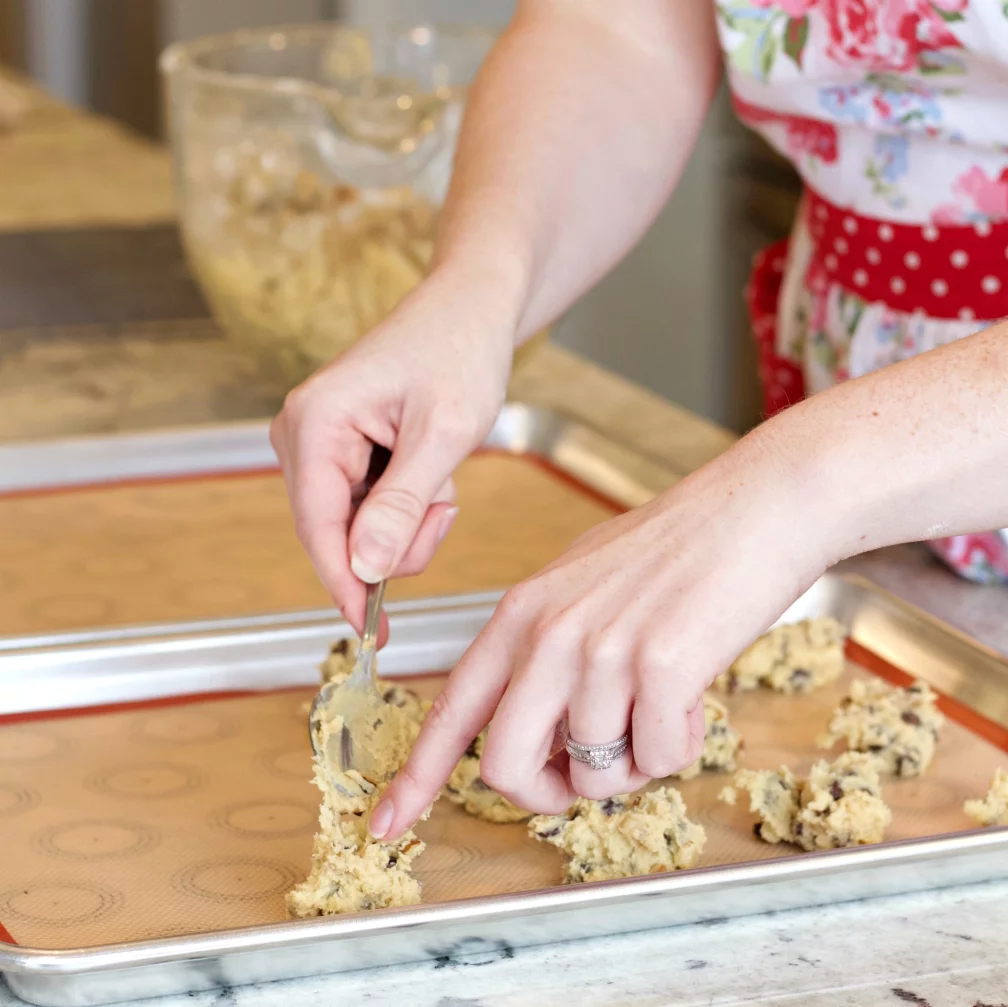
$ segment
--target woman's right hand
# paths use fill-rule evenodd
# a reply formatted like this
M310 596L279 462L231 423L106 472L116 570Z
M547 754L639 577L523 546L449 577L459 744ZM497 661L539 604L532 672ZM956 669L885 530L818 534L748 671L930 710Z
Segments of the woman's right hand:
M289 394L269 433L283 472L298 535L326 589L357 631L362 631L365 603L365 584L395 574L407 576L424 570L455 519L453 469L484 439L504 401L514 342L515 316L501 304L501 285L485 287L472 276L457 280L435 273L409 296L378 328ZM393 453L385 473L358 508L358 496L367 471L372 444L387 446Z

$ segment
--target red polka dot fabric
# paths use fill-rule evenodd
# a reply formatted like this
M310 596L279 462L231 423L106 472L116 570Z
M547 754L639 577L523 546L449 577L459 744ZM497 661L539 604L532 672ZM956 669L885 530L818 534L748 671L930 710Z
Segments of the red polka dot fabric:
M906 314L921 313L933 319L967 321L1000 319L1008 314L1008 221L945 226L900 224L859 216L832 204L814 192L808 190L805 202L808 228L816 244L816 265L829 279L871 303L882 303L892 310Z

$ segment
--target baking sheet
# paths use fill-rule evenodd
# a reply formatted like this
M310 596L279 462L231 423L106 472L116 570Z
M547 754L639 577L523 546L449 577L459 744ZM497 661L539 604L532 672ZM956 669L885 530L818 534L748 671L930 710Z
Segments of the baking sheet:
M86 947L283 922L285 892L308 872L319 794L311 784L311 757L304 727L311 689L232 698L216 698L70 716L0 718L0 766L16 767L18 783L0 778L0 815L4 820L5 889L0 890L0 924L17 944L48 949ZM429 846L416 865L427 905L545 889L561 883L561 857L555 849L529 839L523 825L484 824L443 799L417 831ZM935 762L921 779L887 781L883 792L894 813L889 839L912 839L972 829L962 801L983 793L996 767L1008 761L1001 749L954 721L945 725ZM741 764L758 769L787 764L800 773L822 755L815 742L852 677L862 672L852 663L842 682L804 698L757 692L725 697L733 722L746 740ZM705 826L708 839L699 866L715 866L802 855L789 845L772 846L755 839L745 801L732 809L717 800L727 775L707 774L679 784L691 816ZM442 676L424 676L413 686L432 699Z
M88 799L66 810L50 808L43 793L21 797L18 849L29 849L36 879L85 879L79 868L64 870L60 857L99 842L134 850L135 864L163 857L163 869L144 871L150 885L170 886L156 897L162 927L245 926L239 929L156 938L148 922L143 943L113 944L115 926L135 937L145 897L129 894L125 874L99 859L88 864L88 897L103 917L73 923L73 939L51 924L41 947L0 950L0 967L17 993L39 1003L98 1003L131 997L412 960L486 942L521 945L982 880L1008 871L1006 831L968 832L960 801L985 790L1006 725L973 712L970 727L982 725L988 739L949 723L934 766L920 781L890 782L885 790L896 814L891 843L810 856L756 842L746 812L713 803L724 777L685 782L682 793L711 836L701 869L576 888L542 888L560 877L556 851L530 843L521 829L477 824L442 802L427 835L432 847L419 862L428 901L421 907L313 921L281 922L280 895L288 876L265 867L283 843L290 872L306 859L311 836L304 820L313 798L297 761L307 770L307 746L299 709L310 690L75 718L42 717L0 730L22 732L21 750L69 768L99 741L113 776L80 764ZM333 627L321 618L307 619L153 632L148 638L94 639L85 644L25 646L0 655L0 700L11 696L23 713L45 706L53 688L81 696L80 677L92 670L107 702L189 692L194 667L208 692L246 683L261 689L310 682ZM760 767L786 759L800 769L817 754L810 747L836 695L823 694L802 700L759 694L729 699L747 741L746 764ZM384 674L409 674L448 664L492 610L486 599L395 612L393 642ZM889 649L900 649L902 632L924 627L907 607L855 580L827 576L787 616L830 613L851 625L857 660L896 675L860 648L889 628ZM171 844L191 842L192 819L165 817L169 801L155 797L123 799L122 788L165 787L164 767L144 781L142 765L116 778L114 766L129 766L138 740L152 735L172 751L163 761L191 769L177 807L194 809L200 843L166 854ZM990 655L930 622L932 657L952 677L968 682L971 668L1004 673ZM213 802L195 804L194 778L206 796L216 761L207 757L241 740L256 749L256 773L232 777ZM100 797L119 806L119 817L158 831L160 847L112 828L64 828L86 812L93 822ZM9 897L0 917L17 940L43 937L24 906ZM271 732L244 730L240 710L258 707ZM272 754L274 770L291 772L290 787L264 770ZM243 872L253 871L265 889L255 899ZM79 900L65 911L80 916L86 911ZM85 940L104 941L89 949L78 949ZM24 681L30 668L43 677ZM288 836L261 835L291 829Z
M255 425L221 430L118 438L0 450L0 636L320 608L330 602L294 532L285 490L263 427ZM462 463L456 475L460 513L456 525L431 566L420 577L392 582L389 598L423 597L505 587L534 574L588 529L676 478L587 430L525 407L510 406L502 413L483 451Z

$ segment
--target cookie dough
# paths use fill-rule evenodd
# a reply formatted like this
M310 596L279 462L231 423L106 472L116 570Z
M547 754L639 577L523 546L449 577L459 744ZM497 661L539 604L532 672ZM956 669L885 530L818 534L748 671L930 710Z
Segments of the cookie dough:
M493 790L480 778L480 763L486 736L485 730L471 744L451 775L444 789L444 795L454 803L460 805L470 815L490 822L503 824L526 821L532 814L519 808Z
M830 616L778 626L758 639L737 658L727 671L718 676L716 682L719 688L729 693L762 687L785 693L807 693L834 681L844 670L844 647L846 636L843 626Z
M855 680L848 694L834 712L827 732L820 740L820 747L829 748L839 741L845 741L849 750L868 753L875 757L880 773L900 777L914 777L924 772L932 760L944 718L936 706L937 695L924 683L919 681L906 688L891 688L883 680Z
M320 671L323 684L342 681L351 674L356 657L358 642L350 639L342 639L332 644L329 654L320 667ZM413 691L401 685L385 680L379 680L379 689L385 702L400 708L418 723L422 722L430 705L428 701L422 699Z
M1008 772L1003 769L997 769L988 792L984 798L965 802L964 807L965 813L979 825L984 827L1008 825Z
M689 820L682 797L675 788L667 787L648 792L598 801L579 798L564 815L536 816L529 822L529 832L533 837L558 847L568 857L563 883L577 883L629 877L689 868L697 862L706 841L704 827Z
M333 774L329 766L315 759L314 780L322 793L318 833L314 840L311 874L288 894L286 899L289 915L300 917L344 913L420 902L420 885L411 872L412 863L425 847L412 830L390 844L372 839L366 825L386 786L408 755L429 704L406 687L379 680L379 688L388 706L386 716L375 726L373 736L366 740L367 748L379 758L373 779L354 771ZM341 640L334 643L320 670L323 683L343 681L351 673L358 648L355 640ZM321 721L323 749L342 729L342 718L334 717Z
M705 694L703 699L705 722L705 738L701 757L691 766L677 774L677 778L684 780L694 778L704 771L723 772L736 769L736 756L742 745L742 739L739 733L729 722L727 709L715 698Z
M419 903L421 886L411 873L412 863L425 847L412 830L391 843L372 839L366 825L385 788L406 758L420 727L406 709L390 704L385 718L373 727L373 735L366 740L368 750L375 754L379 769L371 779L354 770L336 773L322 760L315 759L315 781L323 796L309 877L286 895L287 909L291 916L302 917L343 913ZM323 751L331 737L339 736L344 721L338 716L321 721Z
M750 810L758 815L760 820L754 828L755 834L768 843L790 842L807 851L840 848L881 842L891 819L891 811L881 797L878 770L873 758L863 753L847 752L831 763L820 761L813 766L807 779L797 779L786 766L775 772L743 770L737 773L733 785L722 791L721 800L735 805L738 790L748 791L750 798Z

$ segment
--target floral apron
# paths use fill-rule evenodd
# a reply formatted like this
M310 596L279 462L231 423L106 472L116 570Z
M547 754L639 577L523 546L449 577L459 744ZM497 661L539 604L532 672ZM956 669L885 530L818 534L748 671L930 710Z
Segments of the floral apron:
M807 191L790 238L758 256L747 293L757 348L767 416L810 394L970 334L1008 315L1008 0L717 0L718 23L736 109L741 119L795 164ZM931 548L957 572L977 582L1008 582L1008 534L998 531L931 541Z

